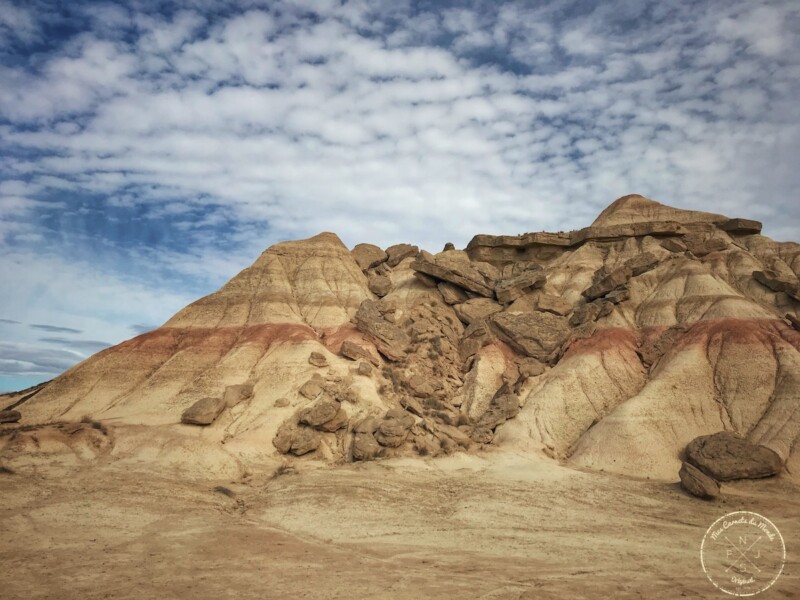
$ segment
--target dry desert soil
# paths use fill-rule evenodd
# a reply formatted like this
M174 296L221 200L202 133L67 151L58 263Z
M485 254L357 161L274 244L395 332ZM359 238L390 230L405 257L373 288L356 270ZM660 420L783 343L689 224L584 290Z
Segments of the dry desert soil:
M796 484L783 478L723 485L724 498L710 503L692 498L674 484L568 469L555 463L507 453L486 452L483 456L460 454L438 459L399 459L334 467L301 461L286 472L249 473L237 481L186 478L177 473L100 460L78 468L52 460L24 473L1 474L0 597L7 599L52 598L467 598L483 599L614 598L725 598L707 579L700 564L700 544L706 530L718 517L735 510L749 510L765 515L777 525L787 543L787 559L782 577L759 598L797 598L800 594L800 568L798 561L800 494Z

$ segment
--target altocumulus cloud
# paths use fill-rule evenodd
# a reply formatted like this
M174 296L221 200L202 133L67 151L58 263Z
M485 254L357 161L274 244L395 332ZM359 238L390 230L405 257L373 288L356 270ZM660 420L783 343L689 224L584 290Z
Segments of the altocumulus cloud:
M635 191L673 204L762 219L770 236L796 240L800 218L796 157L800 152L797 97L800 90L800 6L796 2L611 0L590 8L586 2L505 2L301 1L69 3L0 0L0 263L4 386L9 387L38 376L52 376L104 341L119 342L145 323L158 323L199 294L208 293L274 242L331 229L349 243L410 241L436 251L446 240L462 245L475 233L515 233L537 229L566 229L584 225L615 197ZM10 320L80 330L74 337L41 338Z

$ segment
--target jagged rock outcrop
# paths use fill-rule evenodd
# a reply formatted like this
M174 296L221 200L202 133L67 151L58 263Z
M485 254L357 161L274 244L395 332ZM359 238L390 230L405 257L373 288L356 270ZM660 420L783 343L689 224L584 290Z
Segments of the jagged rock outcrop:
M781 478L800 473L800 302L798 296L800 245L766 239L758 222L672 208L634 194L613 202L590 226L574 232L475 237L463 252L450 247L435 255L405 243L385 249L363 243L349 251L333 233L275 245L215 293L187 306L161 327L99 353L31 393L11 396L3 406L26 427L91 418L115 423L115 439L124 439L126 428L154 427L210 451L229 453L244 462L282 454L334 461L413 455L435 456L483 447L552 457L578 467L674 481L683 450L696 438L722 431L743 432L766 462L737 472L774 472L778 456ZM699 464L687 453L684 486L712 496L716 489L691 469ZM180 420L193 409L200 414L204 427L185 427Z

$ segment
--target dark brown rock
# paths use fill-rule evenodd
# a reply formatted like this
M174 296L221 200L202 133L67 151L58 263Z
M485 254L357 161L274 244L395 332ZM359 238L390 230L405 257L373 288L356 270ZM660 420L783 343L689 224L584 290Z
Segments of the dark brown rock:
M455 250L455 247L453 243L451 242L446 242L442 251Z
M503 307L489 298L474 298L453 307L458 317L464 324L469 325L477 320L484 319L503 310Z
M497 282L495 288L496 296L499 302L507 304L519 298L534 289L542 286L546 281L546 276L544 270L540 267L536 267L525 271L515 276L508 279L503 279Z
M365 360L378 367L380 360L367 348L360 344L349 340L345 340L340 347L340 354L345 357L354 361Z
M688 493L699 498L706 499L713 499L719 496L720 490L719 483L714 479L687 462L683 462L679 474L681 485Z
M0 412L0 424L5 423L14 423L18 422L21 418L21 412L14 410L4 410Z
M386 253L388 258L386 262L389 267L394 267L407 258L416 256L419 252L419 247L408 244L398 244L387 248Z
M253 393L253 384L249 383L245 383L243 384L239 384L227 386L223 395L223 399L226 406L230 408L251 397Z
M392 281L389 276L381 275L371 275L368 280L368 287L377 297L384 297L392 290Z
M405 358L409 342L408 336L398 327L385 319L381 314L376 303L370 300L365 300L360 306L356 315L356 327L363 333L370 337L380 353L390 360L395 361Z
M740 218L733 218L716 224L721 229L734 235L748 235L759 234L762 229L762 223L755 220Z
M754 271L752 275L754 279L772 291L786 293L793 296L797 294L800 288L796 278L792 279L775 271L770 269L762 271Z
M538 299L536 307L539 311L549 312L561 316L567 315L572 309L572 304L560 297L548 294L541 294Z
M300 395L310 400L314 400L320 396L323 390L322 386L324 382L321 378L315 375L301 386L299 390Z
M725 240L713 237L705 237L701 232L693 233L684 236L684 241L689 251L699 258L715 252L727 250L728 244Z
M316 428L321 431L330 432L334 432L347 426L348 422L348 417L346 411L341 407L333 418L317 426Z
M222 412L226 406L225 401L221 398L208 397L199 400L184 411L181 417L181 422L185 424L199 425L204 426L212 424Z
M366 461L373 460L384 455L385 450L376 440L372 432L356 432L353 439L352 452L353 460L360 461Z
M490 298L494 296L494 289L495 282L485 274L491 274L491 268L480 269L477 263L473 264L465 253L460 251L451 251L443 252L435 256L423 251L412 264L410 268L439 280L449 282L457 286L485 297Z
M450 305L458 304L466 301L470 298L465 291L461 288L448 282L439 282L437 286L445 302Z
M678 238L671 237L661 240L660 245L665 249L671 252L676 253L683 253L687 251L687 247L685 243Z
M308 360L309 364L319 368L328 366L328 362L326 358L322 353L318 352L311 352Z
M351 252L359 267L365 272L369 269L374 268L387 260L387 253L377 246L370 244L364 244L362 243L355 246Z
M302 411L299 419L301 423L314 427L318 427L334 419L340 410L340 403L328 397L324 397L316 402L311 406Z
M368 362L363 361L358 364L357 373L362 376L367 376L365 377L371 376L373 370L373 366Z
M280 453L285 454L291 453L298 456L309 453L317 449L320 443L320 438L318 433L311 429L306 427L284 426L278 432L273 440L273 444Z
M501 390L492 400L489 407L485 413L481 416L476 425L476 429L485 429L494 430L497 426L514 417L518 414L520 409L518 396L509 393L505 390Z
M392 409L388 411L378 427L375 437L380 445L390 447L399 447L404 443L412 426L414 425L415 421L413 416L404 410L400 409Z
M537 312L529 314L511 314L504 312L493 315L490 320L493 329L498 338L504 341L517 351L528 356L542 360L547 360L564 342L569 334L569 327L566 318L545 312Z
M751 479L767 477L778 474L782 468L782 461L779 455L769 448L755 444L731 432L722 432L696 438L686 446L686 461L718 481L726 481L738 479Z

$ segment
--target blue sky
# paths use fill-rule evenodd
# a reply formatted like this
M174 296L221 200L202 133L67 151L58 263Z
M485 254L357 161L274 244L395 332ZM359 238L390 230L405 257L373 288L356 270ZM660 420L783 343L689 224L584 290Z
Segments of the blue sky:
M0 307L0 390L19 388L53 376L97 350L160 324L185 304L217 288L275 242L334 230L350 246L363 241L385 246L405 240L436 251L448 240L462 247L474 234L573 229L587 224L614 198L634 191L673 205L761 219L770 237L799 240L800 72L800 4L794 1L727 1L483 2L326 1L62 2L0 0Z

